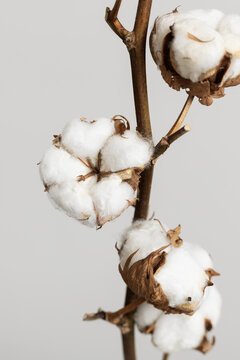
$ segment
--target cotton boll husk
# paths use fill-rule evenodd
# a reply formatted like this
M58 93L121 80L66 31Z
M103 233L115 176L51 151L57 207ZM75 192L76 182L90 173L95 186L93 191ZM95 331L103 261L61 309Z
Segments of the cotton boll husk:
M188 19L176 23L173 27L173 40L171 44L172 53L176 70L183 78L189 79L194 82L198 82L204 74L218 66L225 53L224 43L220 34L203 22L196 19ZM189 38L192 36L200 40L200 41Z
M152 339L154 345L158 347L162 351L169 354L183 350L197 348L200 344L205 333L205 323L200 313L196 312L193 316L189 316L184 314L164 314L160 316L156 323Z
M139 260L143 259L149 255L149 254L158 249L171 243L170 242L166 234L167 229L166 225L163 225L166 231L161 227L158 221L152 220L138 220L140 221L135 221L131 227L129 227L123 235L121 242L117 245L121 248L120 255L120 265L122 269L123 269L127 259L133 253L138 250L138 251L134 256L130 264L131 265ZM165 251L168 252L170 248L165 249Z
M221 20L223 19L224 15L220 10L216 9L193 9L195 10L191 10L184 14L190 18L194 18L204 22L205 23L209 26L213 28L213 29L217 29L218 26Z
M91 123L84 120L78 119L74 119L68 122L64 129L62 133L61 141L63 146L71 153L83 160L90 158L94 165L96 165L98 154L100 150L103 146L107 139L115 132L114 121L110 119L105 118L101 118Z
M105 178L104 178L93 186L91 190L91 195L95 206L96 212L98 216L99 225L102 226L106 222L111 220L117 217L129 206L129 202L133 202L135 198L135 193L132 187L126 182L122 182L121 178L118 175L114 174L110 176Z
M147 327L151 326L163 313L162 311L156 308L152 305L147 303L148 302L145 302L139 306L138 307L134 315L134 319L140 331L142 331Z
M77 182L75 181L62 183L57 185L51 186L48 192L49 196L53 203L57 208L62 210L69 216L81 221L83 225L84 224L90 226L96 226L96 217L91 197L88 192L89 188L96 182L96 177L91 177L85 181Z
M204 294L204 290L208 283L209 279L207 275L203 269L195 260L184 248L180 247L181 248L172 248L167 255L165 264L161 267L159 272L155 275L155 279L160 283L163 290L169 301L170 307L179 308L186 304L192 305L195 308L201 300ZM189 297L190 301L187 301Z
M210 269L214 267L212 259L209 253L204 249L198 245L184 241L182 247L184 249L191 254L191 255L200 266L205 270L206 270Z
M129 168L140 168L147 164L149 161L153 152L153 146L151 142L146 140L138 133L130 130L126 130L123 135L115 135L109 138L101 151L101 170L106 172L111 171L113 172Z
M240 36L240 16L236 14L231 14L233 15L227 15L222 18L217 29L222 35L225 35L231 33Z
M210 320L213 326L215 328L219 320L221 314L222 304L222 299L220 294L215 285L214 287L210 287L206 288L205 294L199 310L198 310L204 319L206 319Z
M40 174L42 180L47 186L75 179L80 175L85 175L90 171L82 162L77 159L73 157L62 148L58 148L53 145L47 150L42 159L39 166Z

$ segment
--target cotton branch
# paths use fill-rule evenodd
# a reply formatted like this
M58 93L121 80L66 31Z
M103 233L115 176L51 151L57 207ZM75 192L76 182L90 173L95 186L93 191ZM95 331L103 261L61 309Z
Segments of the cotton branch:
M133 46L134 48L134 34L126 29L121 23L118 18L118 14L122 1L123 0L116 0L115 4L112 10L108 7L106 8L106 12L105 19L108 24L115 33L122 39L125 44L129 49Z
M161 139L157 145L155 146L155 150L152 158L152 162L155 163L158 157L159 157L164 154L171 144L184 135L190 131L191 129L189 125L186 125L174 133L169 136L167 135Z
M85 314L83 318L84 321L91 321L101 319L106 321L119 327L122 333L122 334L126 334L130 332L131 329L129 319L126 315L136 310L137 307L145 301L143 298L140 298L133 302L132 302L123 308L115 312L106 312L101 309L99 309L97 313L93 313Z
M179 130L188 113L189 110L194 99L194 96L190 95L189 95L185 104L179 116L176 121L172 127L169 131L167 135L168 136L172 135L174 133Z
M133 31L129 32L124 28L118 19L118 14L122 0L116 0L113 9L106 8L106 20L108 24L112 29L124 42L129 52L130 56L133 88L137 126L137 130L145 137L152 138L151 124L148 100L146 66L146 39L150 15L152 3L152 0L139 0L137 12ZM153 163L141 174L141 180L139 185L138 200L135 207L134 220L141 219L146 219L148 216L148 212L153 172ZM135 360L136 358L134 340L134 322L131 312L128 316L130 331L122 336L124 357L125 360ZM136 300L136 295L127 287L125 306L127 306Z

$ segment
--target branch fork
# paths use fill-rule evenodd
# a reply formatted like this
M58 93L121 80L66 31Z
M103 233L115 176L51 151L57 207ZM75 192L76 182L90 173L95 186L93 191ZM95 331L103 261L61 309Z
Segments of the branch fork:
M130 332L131 330L130 318L127 316L135 311L137 307L145 301L145 299L141 298L140 298L119 310L115 312L106 312L101 309L99 309L97 313L89 313L84 315L83 320L86 321L91 321L100 319L108 322L114 325L115 325L121 330L122 334L126 334Z

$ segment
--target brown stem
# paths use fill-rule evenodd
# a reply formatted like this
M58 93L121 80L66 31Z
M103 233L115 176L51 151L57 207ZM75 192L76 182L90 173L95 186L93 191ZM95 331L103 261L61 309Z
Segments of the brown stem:
M165 353L163 356L163 360L168 360L170 356L169 354Z
M152 162L155 163L157 158L164 154L171 144L184 135L190 131L191 129L189 125L186 125L174 133L172 135L163 137L155 147L154 153L152 157Z
M189 95L180 114L176 121L172 127L169 131L167 135L168 136L172 135L174 133L179 130L183 122L187 115L193 101L194 97L195 96Z
M116 0L115 5L111 11L108 7L106 14L106 21L116 34L123 40L129 51L131 64L132 78L135 106L137 125L137 130L145 137L152 138L151 126L148 99L146 69L146 39L152 3L152 0L139 0L134 28L132 32L128 32L119 21L117 17L121 2L122 1ZM142 174L139 186L139 192L134 215L134 220L147 218L149 205L153 172L153 164L151 164ZM136 360L134 337L134 328L133 313L128 314L130 332L122 335L124 356L125 360ZM137 298L128 287L125 302L125 306L127 306L133 302Z

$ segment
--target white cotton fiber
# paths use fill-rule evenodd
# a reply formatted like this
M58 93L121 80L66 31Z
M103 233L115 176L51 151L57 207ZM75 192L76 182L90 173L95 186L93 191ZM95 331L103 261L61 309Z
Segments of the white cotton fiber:
M214 266L213 263L212 259L209 253L199 245L184 241L182 248L189 252L190 254L194 259L204 270L213 269Z
M233 15L225 15L222 19L217 29L222 35L225 35L231 33L240 36L240 16L236 14L231 14Z
M232 55L231 64L224 77L224 81L237 77L240 73L240 36L230 33L228 34L224 34L223 37L224 42L226 50L226 51Z
M179 314L163 314L158 320L156 324L152 339L154 345L158 347L162 352L171 354L172 353L188 349L193 349L199 346L205 333L205 323L200 313L196 312L193 316L189 316L184 314L177 315Z
M176 12L172 12L157 18L155 22L155 30L152 34L151 42L153 52L154 52L156 60L157 60L157 64L159 67L162 63L162 58L163 42L167 34L171 32L170 27L175 23L176 19L180 17L180 19L182 15Z
M142 331L147 327L151 326L162 314L163 312L152 305L147 303L148 302L145 302L139 306L138 307L134 315L134 319L140 331Z
M137 250L138 251L134 256L130 264L130 266L135 262L144 258L154 251L162 247L171 244L167 237L166 233L160 225L158 221L152 220L147 221L145 220L141 220L134 222L132 226L123 234L121 242L123 244L118 244L121 249L120 256L120 265L123 270L125 263L129 256ZM164 251L168 252L168 248ZM168 231L168 229L165 230Z
M181 248L172 248L167 255L165 264L161 267L159 272L155 276L155 278L160 284L169 301L169 306L177 308L184 308L186 303L190 305L191 309L196 307L202 299L205 287L206 287L209 280L208 276L202 268L188 252L184 248L180 247Z
M147 164L150 160L153 150L153 146L151 142L144 139L141 135L134 131L126 130L123 135L115 135L109 138L104 146L101 151L101 171L105 172L112 171L117 171L129 168L141 168Z
M177 315L163 313L157 320L153 334L152 340L155 346L156 346L162 351L166 353L173 353L181 350L194 349L198 347L201 344L202 340L206 334L206 320L210 321L214 329L220 317L222 301L219 293L215 286L213 287L207 288L202 302L200 308L191 316L183 314Z
M114 121L110 119L105 118L101 118L93 122L88 122L85 120L78 119L74 119L68 122L64 129L62 133L62 143L65 148L71 153L83 160L90 158L94 165L96 165L98 153L103 146L107 139L115 132Z
M216 9L193 9L195 10L191 10L184 14L186 17L191 18L197 19L203 22L214 29L218 29L217 28L221 20L223 19L224 15L220 10Z
M225 52L224 43L220 34L203 22L195 19L188 19L176 23L173 27L173 35L174 37L171 46L175 69L181 76L194 82L196 82L200 80L204 74L218 66Z
M214 287L209 287L206 289L204 297L199 310L198 310L201 314L204 319L206 319L210 320L213 326L215 328L220 318L222 306L222 301L221 296L215 285Z
M213 29L216 29L219 23L224 15L221 11L214 9L195 9L185 13L173 12L169 13L157 18L155 22L155 31L152 35L151 43L155 56L158 65L162 65L162 53L163 43L166 36L171 30L170 28L176 23L186 20L190 19L191 20L199 20L204 22L203 26L207 25Z
M129 206L129 202L133 201L135 197L135 193L132 187L126 182L122 182L121 178L117 175L113 174L114 175L104 178L93 186L91 190L91 195L95 206L96 212L98 215L99 225L101 225L108 221L117 217Z
M62 210L69 216L81 221L84 224L90 226L96 226L96 217L91 197L88 192L90 185L96 180L95 177L90 178L84 182L67 182L52 186L48 192L49 196L54 203L56 207Z
M89 172L89 169L82 163L78 160L71 156L71 155L61 148L58 148L53 145L47 150L42 159L39 166L40 174L41 178L45 185L49 186L50 185L70 180L75 179L80 175L84 175Z

